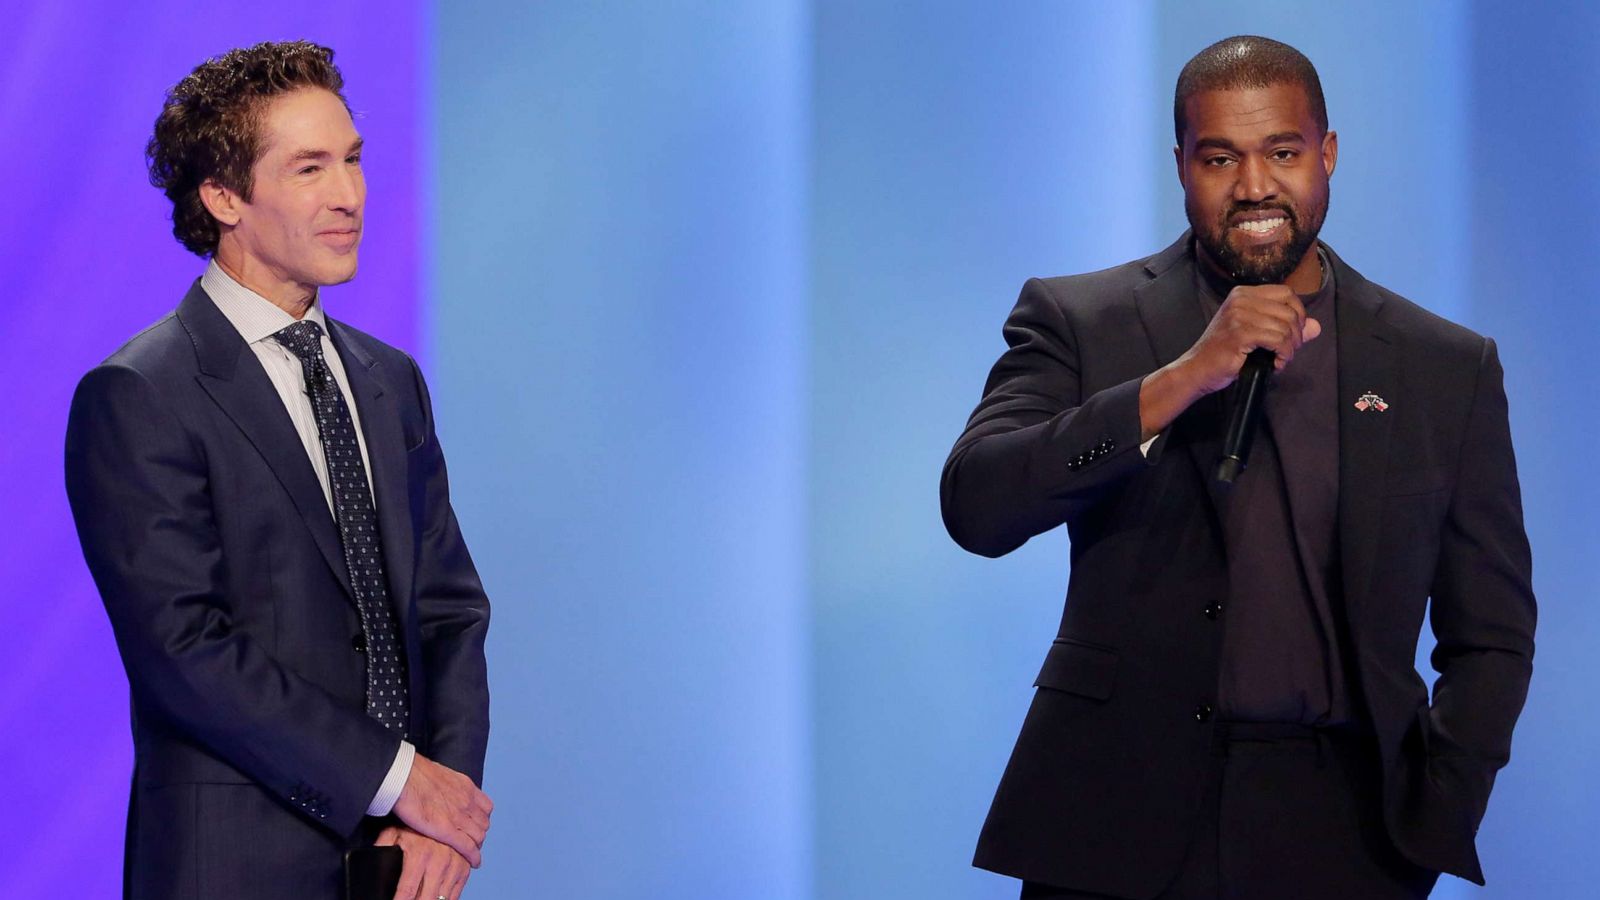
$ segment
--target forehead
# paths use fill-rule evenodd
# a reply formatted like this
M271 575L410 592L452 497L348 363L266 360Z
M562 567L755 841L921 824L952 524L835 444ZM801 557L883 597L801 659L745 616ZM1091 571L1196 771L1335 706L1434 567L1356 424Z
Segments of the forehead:
M263 110L260 123L263 157L292 154L305 150L324 151L337 155L342 154L359 137L349 113L340 99L332 92L319 88L304 88L271 98Z
M1185 105L1187 124L1185 139L1188 144L1203 138L1221 138L1236 143L1243 143L1269 135L1297 131L1309 140L1319 133L1306 92L1299 84L1281 83L1262 87L1232 88L1197 92L1187 99Z

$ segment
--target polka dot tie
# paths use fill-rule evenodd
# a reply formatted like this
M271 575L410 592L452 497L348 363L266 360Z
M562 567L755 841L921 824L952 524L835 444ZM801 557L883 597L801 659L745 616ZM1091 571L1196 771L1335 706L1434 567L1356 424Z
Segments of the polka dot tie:
M389 602L375 510L355 429L344 397L325 360L321 344L322 328L313 321L301 321L277 332L273 337L300 360L320 435L349 577L360 615L367 666L367 711L395 734L405 735L408 715L408 694L404 652Z

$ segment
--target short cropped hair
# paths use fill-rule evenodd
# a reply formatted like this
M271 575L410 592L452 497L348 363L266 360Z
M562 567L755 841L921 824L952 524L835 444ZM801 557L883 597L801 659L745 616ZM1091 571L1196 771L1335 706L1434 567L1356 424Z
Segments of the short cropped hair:
M1325 135L1328 129L1326 106L1318 74L1309 59L1289 45L1261 36L1241 35L1223 39L1203 49L1186 64L1178 77L1174 99L1175 141L1182 147L1187 126L1186 103L1191 96L1208 91L1267 87L1282 84L1295 84L1302 88L1310 104L1314 120Z
M333 63L333 50L305 41L263 42L204 61L168 92L145 151L150 181L172 201L173 235L190 251L204 258L215 253L220 236L219 225L202 204L198 188L210 179L250 201L253 167L263 151L259 124L268 99L306 87L327 89L345 102L342 75Z

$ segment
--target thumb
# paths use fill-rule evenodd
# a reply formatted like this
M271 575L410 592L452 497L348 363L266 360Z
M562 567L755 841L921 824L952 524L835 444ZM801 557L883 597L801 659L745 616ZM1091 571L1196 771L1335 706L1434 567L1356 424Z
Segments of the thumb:
M1302 334L1304 341L1310 341L1319 336L1322 332L1322 327L1316 319L1307 317L1303 327Z
M374 842L374 846L385 846L398 844L400 833L400 829L391 825L382 830Z

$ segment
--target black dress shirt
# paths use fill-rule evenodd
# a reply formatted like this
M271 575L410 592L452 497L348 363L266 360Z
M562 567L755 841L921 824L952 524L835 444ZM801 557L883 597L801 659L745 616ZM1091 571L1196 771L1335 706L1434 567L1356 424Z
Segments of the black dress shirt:
M1222 718L1235 721L1282 722L1321 726L1345 725L1352 719L1340 621L1334 610L1338 602L1336 534L1339 468L1335 288L1331 267L1318 249L1323 275L1319 291L1299 298L1323 329L1319 337L1304 344L1289 365L1269 378L1261 429L1256 436L1249 465L1232 487L1212 486L1222 522L1229 570L1229 597L1222 610L1224 633L1217 707ZM1197 291L1203 311L1209 321L1233 286L1200 264Z

